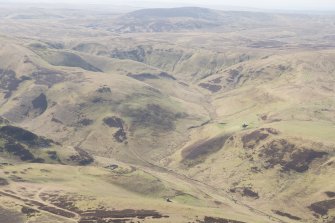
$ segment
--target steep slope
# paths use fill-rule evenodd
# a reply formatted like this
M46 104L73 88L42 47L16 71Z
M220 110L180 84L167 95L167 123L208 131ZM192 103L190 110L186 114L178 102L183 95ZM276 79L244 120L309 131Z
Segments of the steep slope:
M89 72L79 65L75 67L70 66L55 66L50 63L49 51L41 49L31 51L24 46L15 45L26 59L25 66L18 70L14 67L10 74L9 85L18 82L23 72L27 78L20 88L12 89L11 97L8 97L8 87L4 86L4 96L1 114L11 121L19 123L23 126L27 126L41 134L65 142L73 147L82 146L88 151L97 154L108 154L126 158L133 155L128 151L133 149L147 153L148 157L161 157L174 151L178 145L184 142L188 136L182 133L189 127L201 122L206 119L206 112L194 102L199 95L195 94L188 101L187 97L191 96L190 90L183 90L178 94L169 94L170 90L167 86L173 86L181 89L182 85L174 82L174 78L167 73L161 72L151 76L145 73L133 74L126 72L128 75L115 74L113 70L109 73ZM154 83L149 84L144 82L148 76L153 78ZM158 137L164 134L165 140L156 141L154 137ZM195 107L194 111L186 111L186 106ZM154 136L144 140L145 134ZM66 61L72 58L65 57L61 60ZM166 85L159 90L155 87ZM157 151L157 146L165 148ZM58 53L59 58L64 54ZM7 61L12 60L8 56ZM143 72L152 72L147 70ZM100 135L104 135L103 139Z
M334 121L335 96L333 88L334 82L334 67L333 63L334 53L330 51L321 51L281 56L275 56L260 60L241 63L201 81L198 86L212 96L216 114L215 118L194 130L190 141L178 152L165 160L171 167L180 169L190 177L194 178L230 192L234 198L287 219L294 220L311 221L314 217L328 219L330 223L334 217L334 208L332 199L327 195L327 191L334 191L334 186L331 182L326 183L333 174L335 143L333 136L335 132Z
M254 55L249 55L244 52L240 52L238 51L226 53L212 51L204 49L190 49L175 45L162 43L157 44L148 42L138 45L132 44L124 48L125 40L121 40L120 43L115 43L111 44L107 41L99 45L102 49L98 51L96 46L93 48L91 43L81 43L71 48L82 53L92 54L103 57L100 61L107 57L122 60L120 61L114 62L114 66L123 66L119 68L121 70L128 61L134 61L138 63L133 63L132 66L137 66L136 68L140 70L137 64L141 63L153 68L155 68L168 73L186 82L191 81L198 80L215 73L234 64L253 59ZM136 39L133 40L136 44Z
M42 163L57 164L80 165L86 165L91 164L95 159L87 153L77 148L65 148L59 143L47 138L39 136L34 133L22 128L13 125L7 120L1 117L0 118L0 158L1 162L5 162L1 165L12 165L12 163L18 164L23 163Z

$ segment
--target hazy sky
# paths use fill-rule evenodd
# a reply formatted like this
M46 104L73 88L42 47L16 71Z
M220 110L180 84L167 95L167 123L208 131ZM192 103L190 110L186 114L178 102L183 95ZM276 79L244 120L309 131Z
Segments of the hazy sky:
M335 0L143 0L79 0L0 0L0 2L13 2L17 1L24 2L33 2L56 3L63 3L100 4L123 5L127 5L137 7L164 7L185 6L189 5L190 6L206 6L210 7L221 6L234 6L251 8L270 9L310 10L335 10Z

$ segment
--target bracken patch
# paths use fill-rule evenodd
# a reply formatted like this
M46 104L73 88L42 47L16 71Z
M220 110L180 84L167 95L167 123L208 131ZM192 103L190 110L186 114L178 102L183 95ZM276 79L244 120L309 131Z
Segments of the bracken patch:
M183 163L190 167L190 166L194 166L200 163L208 156L220 150L225 144L228 139L229 139L230 135L223 135L225 136L220 136L212 139L199 141L196 143L184 149L182 153L183 158L182 163Z
M93 161L94 163L94 158L88 153L84 150L79 148L75 148L78 154L77 155L73 155L69 157L69 160L74 162L78 163L78 164L83 166L91 164Z
M269 128L262 128L258 130L256 130L243 136L242 137L243 148L248 149L254 149L256 145L257 145L262 141L266 139L271 135L278 135L279 133L277 130Z
M17 127L7 125L9 126L4 126L0 128L0 136L2 136L10 141L17 141L21 143L25 144L31 147L50 147L53 142L52 140L47 139L40 137L33 133L24 129Z
M0 178L0 186L5 186L9 185L9 183L6 179L2 178Z
M113 136L116 141L121 143L127 140L127 136L126 132L124 128L124 121L120 118L114 116L112 117L107 117L103 119L104 124L112 128L118 128L117 132L114 133Z
M328 214L328 211L332 209L335 209L335 199L330 199L332 200L327 200L321 201L314 203L309 206L309 209L318 214L323 216Z
M45 94L41 93L40 95L33 100L32 99L32 104L34 109L38 110L39 115L43 114L46 110L48 106L47 98Z
M329 198L335 197L335 192L328 191L324 193L326 194Z
M288 213L277 210L273 210L273 213L277 214L277 215L286 217L293 220L298 220L296 221L302 220L301 218Z
M154 130L171 131L175 129L175 122L180 119L188 116L184 113L176 113L164 108L159 105L155 104L147 104L145 108L130 108L126 107L122 109L123 114L131 118L132 122L132 129L141 128L150 128Z
M250 187L238 187L230 189L230 192L234 193L238 193L242 195L244 197L248 197L252 198L257 199L259 198L259 194L257 192L253 191L254 190Z
M202 223L245 223L245 222L234 220L222 218L213 217L205 216L203 220L198 220L195 222Z
M222 86L213 84L204 83L200 83L199 86L210 91L210 92L215 93L221 90L222 88Z
M264 163L266 169L272 168L277 165L280 165L283 172L293 171L301 173L305 172L309 169L309 165L315 160L323 157L329 154L325 152L316 151L308 148L301 147L297 147L296 145L289 142L283 139L276 139L265 145L261 149L259 156L264 159L265 165Z

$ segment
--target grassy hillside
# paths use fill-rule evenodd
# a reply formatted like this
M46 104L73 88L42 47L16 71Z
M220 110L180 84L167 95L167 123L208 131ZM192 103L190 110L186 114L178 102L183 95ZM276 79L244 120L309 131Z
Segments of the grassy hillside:
M201 8L151 9L120 15L111 14L106 11L73 9L72 13L61 8L48 14L49 9L33 12L23 8L8 10L0 7L4 19L0 23L0 114L0 153L0 222L76 222L80 223L135 222L249 222L333 222L335 218L333 171L335 159L335 104L334 27L332 15L315 15L238 12L223 12Z

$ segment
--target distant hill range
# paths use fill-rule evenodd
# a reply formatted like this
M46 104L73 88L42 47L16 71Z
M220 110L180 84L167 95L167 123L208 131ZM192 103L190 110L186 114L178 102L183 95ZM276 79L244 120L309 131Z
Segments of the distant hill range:
M223 11L197 7L181 7L179 8L157 8L137 10L120 16L111 20L107 20L96 22L91 26L106 28L110 31L122 33L143 32L173 32L199 30L226 30L232 27L254 28L263 27L271 27L281 25L287 25L286 22L289 17L290 25L299 23L302 19L312 17L312 15L273 13L260 12L244 11Z
M134 11L121 16L111 21L99 23L98 25L108 29L114 32L124 33L139 32L173 32L189 30L203 30L217 28L221 28L240 25L260 25L273 24L274 16L269 14L258 12L254 12L222 11L204 8L194 7L183 7L181 8L165 8L145 9Z
M220 17L220 11L205 8L193 7L183 7L179 8L167 8L145 9L139 10L129 13L123 17L125 18L142 19L163 18L174 18L178 17L189 18L197 19L216 20Z

